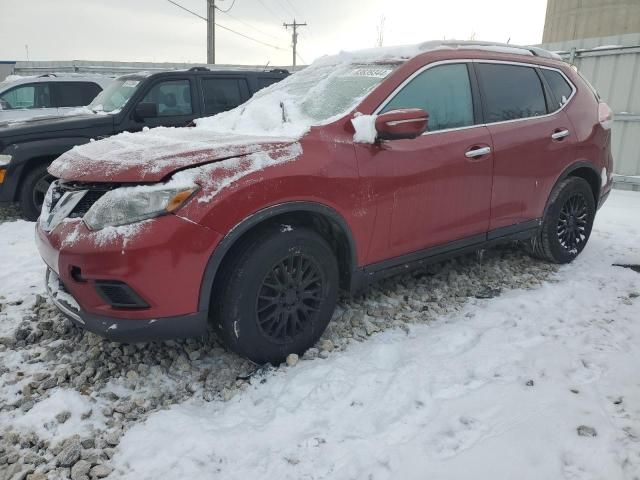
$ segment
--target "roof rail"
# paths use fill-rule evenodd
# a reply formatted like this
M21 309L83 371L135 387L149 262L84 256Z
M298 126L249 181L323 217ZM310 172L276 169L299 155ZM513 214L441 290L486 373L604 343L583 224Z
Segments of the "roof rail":
M188 71L192 71L196 72L201 71L210 71L210 69L206 67L200 66L193 66L195 67L191 67Z
M538 47L516 45L512 44L496 42L478 41L468 41L448 40L437 41L430 41L420 44L420 48L425 50L438 48L439 47L462 48L467 48L471 49L475 47L482 47L489 48L494 47L497 49L514 50L507 53L518 54L517 50L521 50L523 55L530 55L552 59L562 59L557 54Z
M47 77L56 77L58 76L54 73L47 73L45 74L39 75L38 78Z
M287 74L291 73L286 69L280 68L276 68L266 71L269 73Z

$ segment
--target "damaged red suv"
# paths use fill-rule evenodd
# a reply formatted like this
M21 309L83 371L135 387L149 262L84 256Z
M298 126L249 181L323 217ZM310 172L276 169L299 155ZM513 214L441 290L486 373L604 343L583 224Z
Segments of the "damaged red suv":
M192 128L157 128L133 134L126 133L72 149L53 163L48 171L58 179L49 190L37 228L37 245L47 266L47 288L57 306L81 327L118 341L137 341L204 334L210 321L230 348L259 363L281 361L290 353L302 353L317 341L332 317L339 289L354 292L380 277L513 239L524 241L536 256L557 263L571 262L587 244L596 211L611 189L610 111L590 85L571 67L545 50L478 43L429 43L410 47L378 49L326 57L277 84L266 88L237 109L197 121Z

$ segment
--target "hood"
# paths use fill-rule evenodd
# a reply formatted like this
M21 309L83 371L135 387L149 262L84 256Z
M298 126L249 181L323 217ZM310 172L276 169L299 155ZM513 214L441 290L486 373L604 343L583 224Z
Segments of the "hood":
M123 133L106 139L75 147L55 160L48 169L51 174L63 180L89 182L116 182L120 183L153 182L161 181L175 171L222 160L259 152L273 152L277 155L284 147L293 144L297 139L245 135L223 134L196 128L170 128L161 127L135 133Z
M111 115L88 114L82 114L80 115L56 116L39 117L22 120L19 119L0 122L0 138L37 134L75 130L104 126L110 129L113 124L113 119Z

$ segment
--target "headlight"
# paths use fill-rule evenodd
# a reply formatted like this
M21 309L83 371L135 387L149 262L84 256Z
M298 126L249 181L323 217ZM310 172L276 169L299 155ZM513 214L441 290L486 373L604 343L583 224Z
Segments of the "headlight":
M92 230L99 230L108 226L119 226L137 222L169 213L174 211L181 207L192 195L197 190L196 186L177 188L170 188L159 185L155 186L122 187L112 190L103 195L99 200L95 202L83 218L86 225Z
M4 167L9 164L12 158L12 156L7 154L0 154L0 167Z

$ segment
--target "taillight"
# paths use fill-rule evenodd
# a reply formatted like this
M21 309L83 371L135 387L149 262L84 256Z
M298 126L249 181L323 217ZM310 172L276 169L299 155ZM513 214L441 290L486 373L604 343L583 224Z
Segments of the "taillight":
M613 112L609 106L605 102L600 102L598 110L599 122L604 129L608 130L611 128L613 121Z

